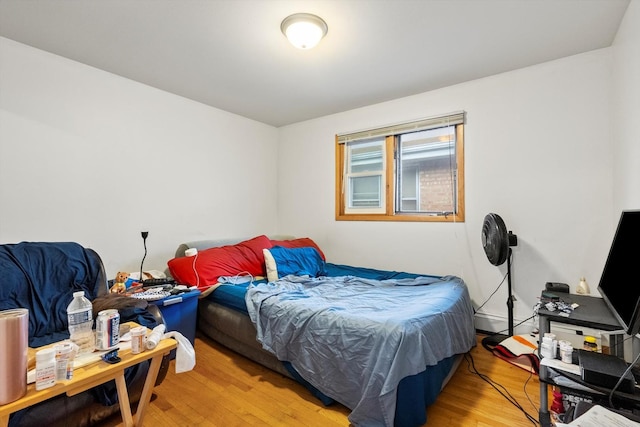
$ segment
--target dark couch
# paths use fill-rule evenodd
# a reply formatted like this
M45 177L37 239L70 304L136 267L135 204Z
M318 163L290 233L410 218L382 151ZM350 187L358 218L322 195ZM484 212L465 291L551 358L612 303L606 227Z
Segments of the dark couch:
M101 259L95 251L71 242L24 242L0 245L0 310L15 308L29 308L29 347L37 347L68 338L66 307L73 298L73 292L83 290L87 298L93 301L108 294L107 279ZM94 424L120 411L115 384L111 382L72 396L61 395L15 413L11 415L9 426L86 426ZM161 313L154 304L146 307L133 307L120 310L121 322L132 321L151 327L163 322ZM138 403L150 362L144 362L127 370L125 375L131 403ZM164 379L168 368L169 358L165 357L158 376L157 385Z

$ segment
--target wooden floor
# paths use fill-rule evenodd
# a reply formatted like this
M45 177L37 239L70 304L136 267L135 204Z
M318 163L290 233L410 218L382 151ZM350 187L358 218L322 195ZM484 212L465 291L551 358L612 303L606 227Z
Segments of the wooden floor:
M286 426L349 427L348 409L338 404L325 407L304 388L294 381L250 361L198 334L195 344L197 359L195 370L175 375L174 360L164 382L155 389L155 397L147 411L143 426L161 427L166 426ZM513 427L534 425L524 414L496 391L492 386L470 371L470 357L462 363L435 403L427 409L427 426L442 427L484 426L489 427ZM478 372L506 388L521 407L537 420L539 397L539 383L536 376L531 376L525 371L499 359L483 348L480 343L482 336L478 336L478 345L470 353ZM109 427L121 424L118 416L102 423L101 427Z

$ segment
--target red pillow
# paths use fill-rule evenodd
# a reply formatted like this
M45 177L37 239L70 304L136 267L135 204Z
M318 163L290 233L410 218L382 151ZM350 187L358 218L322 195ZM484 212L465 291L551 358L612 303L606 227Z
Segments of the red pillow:
M268 249L272 247L271 241L266 236L262 235L236 244L208 249L200 251L195 257L179 257L168 261L168 267L173 278L180 284L196 285L200 288L216 284L219 277L241 275L266 276L263 249ZM194 270L194 261L196 274Z
M306 237L304 238L300 238L289 240L271 240L272 246L280 246L288 248L308 247L312 247L316 249L321 255L322 259L326 261L326 258L324 254L317 244L311 239Z

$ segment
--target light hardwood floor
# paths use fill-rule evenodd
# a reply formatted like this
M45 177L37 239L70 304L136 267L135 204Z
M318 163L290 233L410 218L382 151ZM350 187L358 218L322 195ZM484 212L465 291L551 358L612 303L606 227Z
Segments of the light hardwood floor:
M337 404L325 407L304 388L292 380L252 362L198 334L195 344L197 363L193 371L175 375L174 360L164 382L155 389L155 397L148 408L143 426L213 426L217 427L248 426L288 426L347 427L349 409ZM523 413L505 399L489 384L472 372L468 357L461 364L434 404L427 409L427 426L440 427L476 426L489 427L513 427L534 425ZM478 345L470 353L478 371L506 388L516 401L536 420L539 401L539 383L536 376L531 377L527 372L495 357L481 346L479 334ZM119 424L119 416L106 421L101 427L111 427Z

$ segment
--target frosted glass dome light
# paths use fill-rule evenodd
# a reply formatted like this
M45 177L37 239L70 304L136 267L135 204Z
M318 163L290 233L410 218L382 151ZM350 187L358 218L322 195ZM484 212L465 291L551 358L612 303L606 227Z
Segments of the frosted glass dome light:
M316 46L327 33L328 27L326 23L319 17L312 14L302 13L298 13L289 16L282 21L281 28L282 32L293 45L300 49L310 49Z

